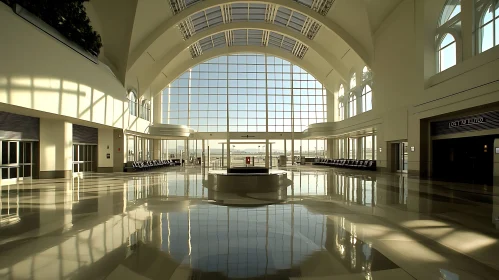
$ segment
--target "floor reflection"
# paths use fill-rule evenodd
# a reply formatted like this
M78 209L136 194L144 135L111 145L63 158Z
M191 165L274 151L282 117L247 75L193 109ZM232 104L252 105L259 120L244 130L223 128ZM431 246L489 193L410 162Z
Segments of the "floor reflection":
M437 182L413 180L402 174L385 176L370 172L351 173L313 168L288 168L288 176L292 184L275 192L253 193L237 193L217 192L207 187L207 174L198 169L180 168L166 172L106 175L93 174L68 180L36 181L0 187L0 279L247 279L281 279L315 277L333 278L350 274L355 279L413 279L408 272L417 278L425 273L446 279L497 279L499 275L493 264L483 265L493 258L497 242L491 194L475 191L472 196L463 195L463 186L440 188ZM402 227L426 238L430 237L450 248L462 244L456 236L471 236L477 247L469 243L464 249L480 262L472 263L456 256L452 263L464 262L469 268L450 266L429 257L441 251L431 253L415 250L426 261L427 271L411 270L402 255L414 253L406 250L395 262L393 251L389 259L378 246L389 251L398 248L383 247L384 239L393 242L421 242L403 233ZM469 232L453 235L464 230L475 230L472 236ZM466 278L474 274L484 274L477 278ZM453 223L456 216L460 217L459 223ZM401 269L403 263L409 268Z

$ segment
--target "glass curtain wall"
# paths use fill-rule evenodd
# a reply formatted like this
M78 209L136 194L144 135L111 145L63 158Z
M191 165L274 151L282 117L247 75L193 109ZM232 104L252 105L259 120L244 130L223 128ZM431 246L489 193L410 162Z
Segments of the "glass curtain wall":
M302 132L310 124L326 121L326 92L323 86L316 79L301 68L277 57L255 54L235 54L215 58L191 68L163 90L162 107L162 123L186 125L200 132L267 132L266 124L268 119L268 132Z
M356 159L357 157L357 138L348 138L349 145L348 148L349 152L348 153L348 158L351 159Z
M365 136L360 138L362 150L361 151L361 158L359 159L372 160L374 159L374 152L373 148L374 136L372 135L368 135L370 136Z

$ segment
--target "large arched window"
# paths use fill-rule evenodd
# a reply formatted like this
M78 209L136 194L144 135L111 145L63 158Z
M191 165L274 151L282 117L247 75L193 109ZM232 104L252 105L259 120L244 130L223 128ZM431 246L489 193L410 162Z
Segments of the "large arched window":
M345 119L345 115L344 98L345 90L343 85L340 85L338 93L338 116L340 121L344 120Z
M456 65L456 42L452 34L445 34L440 42L438 49L438 68L439 72L443 71L455 65Z
M357 106L356 102L357 98L355 94L351 93L349 99L349 117L351 117L355 116L357 112L356 113Z
M248 54L236 54L217 57L198 65L187 71L163 90L162 111L164 123L186 125L200 132L303 132L310 124L325 122L327 106L325 89L314 77L301 68L285 60L273 56L250 53Z
M362 77L363 81L367 81L367 80L371 79L371 73L368 67L366 65L363 69L362 73Z
M141 110L140 115L141 118L149 121L150 119L150 101L144 99L143 101L142 99L140 110Z
M499 3L495 0L485 2L480 19L479 26L479 52L483 52L495 46L499 45Z
M353 73L353 74L350 81L350 89L351 89L355 88L357 84L356 77L356 73Z
M444 6L438 21L437 26L436 46L437 60L437 71L440 72L445 70L455 65L456 65L458 56L457 51L457 45L456 38L448 32L455 34L459 34L460 30L461 14L461 7L460 0L448 0Z
M370 86L368 85L366 85L363 90L362 93L362 112L366 112L372 110L372 91Z
M137 98L136 93L132 90L130 90L128 94L129 105L129 109L130 115L137 116Z

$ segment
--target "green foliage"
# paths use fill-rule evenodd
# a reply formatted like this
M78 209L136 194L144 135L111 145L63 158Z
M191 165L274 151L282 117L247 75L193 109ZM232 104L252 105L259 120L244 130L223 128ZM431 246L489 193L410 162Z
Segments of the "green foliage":
M12 7L18 4L25 8L39 18L57 30L68 39L78 44L84 49L95 56L99 55L102 44L100 35L92 29L83 3L90 0L0 0Z

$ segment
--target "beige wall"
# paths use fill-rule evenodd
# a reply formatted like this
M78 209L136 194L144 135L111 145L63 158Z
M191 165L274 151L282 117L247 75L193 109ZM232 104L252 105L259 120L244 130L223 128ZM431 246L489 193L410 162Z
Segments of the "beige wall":
M387 154L390 141L408 140L410 147L414 146L416 151L409 154L409 170L418 173L422 168L426 172L432 161L429 155L430 137L428 129L428 120L447 114L459 111L464 115L468 115L482 107L488 107L499 102L499 80L496 73L499 68L499 48L494 48L482 54L473 54L472 42L457 42L463 45L462 61L458 61L457 65L441 73L436 73L434 40L436 32L436 22L445 1L423 0L425 1L405 0L385 19L374 35L375 58L373 64L373 110L337 123L330 123L328 135L343 135L369 127L376 129L377 139L377 151L378 167L387 167ZM471 28L464 26L462 40L470 39ZM466 12L462 17L463 23L469 23L470 12ZM471 0L463 0L463 5L469 6ZM484 108L477 111L489 110ZM333 145L337 148L337 142Z
M42 118L40 121L40 171L67 171L72 170L72 156L73 144L72 140L73 134L72 124L64 121Z
M98 168L107 168L111 167L112 168L114 164L113 161L114 140L113 129L109 128L99 128L98 131ZM111 157L108 159L106 154L110 154Z
M0 68L0 102L42 112L54 114L76 122L79 120L92 122L96 124L142 132L147 131L148 122L129 115L125 88L121 83L106 66L95 64L30 24L12 12L3 2L0 6L0 26L9 26L0 30L0 35L6 43L0 46L0 60L2 64Z

